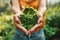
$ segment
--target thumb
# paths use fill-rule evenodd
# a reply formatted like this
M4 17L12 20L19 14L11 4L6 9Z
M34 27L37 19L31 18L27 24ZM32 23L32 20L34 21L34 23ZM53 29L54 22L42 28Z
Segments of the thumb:
M41 20L39 17L38 21L38 25L41 21Z
M15 20L18 24L22 24L21 23L20 19L16 16Z

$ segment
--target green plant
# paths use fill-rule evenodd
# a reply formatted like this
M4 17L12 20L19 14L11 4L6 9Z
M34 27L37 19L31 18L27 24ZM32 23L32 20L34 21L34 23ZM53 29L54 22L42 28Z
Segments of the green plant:
M24 13L20 15L21 25L23 26L28 30L37 23L38 18L36 13L38 13L32 8L25 8L23 12Z
M51 13L47 16L46 23L50 25L52 27L56 27L60 28L60 8L56 7L55 7L53 11L51 11ZM49 13L48 11L47 13ZM49 16L50 15L52 16Z

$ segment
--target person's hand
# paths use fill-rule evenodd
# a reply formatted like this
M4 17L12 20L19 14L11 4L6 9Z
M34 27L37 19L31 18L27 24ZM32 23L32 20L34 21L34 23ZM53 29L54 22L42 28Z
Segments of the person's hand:
M21 22L19 18L19 15L21 14L14 14L14 25L17 27L23 28L21 30L23 29L24 33L28 36L29 35L27 30L22 26L21 25L20 26Z
M42 25L43 19L43 15L41 14L37 14L38 18L37 24L36 24L29 30L29 34L31 34L31 33L39 31L40 28L38 28Z
M31 31L29 29L28 34L29 35L31 35Z
M19 18L19 14L14 14L13 20L14 18L14 23L21 24L21 22Z
M26 35L28 36L29 35L29 31L25 32Z
M40 24L43 20L43 15L41 14L37 14L38 18L38 22L36 23Z
M32 33L39 31L37 29L39 25L40 27L40 24L36 24L28 31L30 36L31 32Z

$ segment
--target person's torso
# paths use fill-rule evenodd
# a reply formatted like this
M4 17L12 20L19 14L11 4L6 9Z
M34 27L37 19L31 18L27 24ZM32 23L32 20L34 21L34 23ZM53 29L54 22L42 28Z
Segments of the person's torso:
M19 0L19 2L21 10L24 8L22 7L28 7L26 6L31 7L35 8L33 9L38 9L40 1L41 0L33 0L28 2L24 0Z

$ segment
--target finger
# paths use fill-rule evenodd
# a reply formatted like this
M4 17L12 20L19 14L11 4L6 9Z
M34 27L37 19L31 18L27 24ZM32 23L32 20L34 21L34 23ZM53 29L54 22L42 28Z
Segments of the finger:
M31 35L31 33L32 32L28 31L28 35Z
M30 30L29 29L28 34L31 34Z
M20 17L19 15L18 17L18 21L20 24L21 22ZM20 21L20 22L19 22L19 21Z
M17 24L14 20L14 25L17 26Z
M38 19L38 25L41 21L41 19Z
M28 35L27 36L29 35L28 32L24 34Z
M33 27L30 31L31 34L34 30L34 29Z
M18 24L21 24L21 22L17 16L16 21Z
M39 17L38 24L42 22L43 20L44 19L40 18Z
M17 16L14 16L14 21L18 23L19 25L21 22Z

